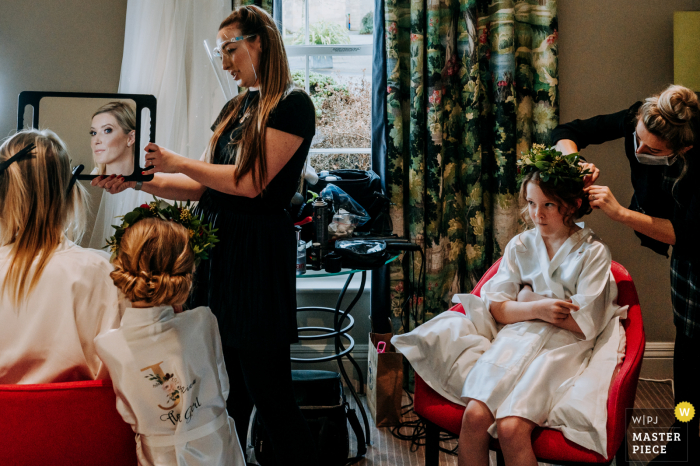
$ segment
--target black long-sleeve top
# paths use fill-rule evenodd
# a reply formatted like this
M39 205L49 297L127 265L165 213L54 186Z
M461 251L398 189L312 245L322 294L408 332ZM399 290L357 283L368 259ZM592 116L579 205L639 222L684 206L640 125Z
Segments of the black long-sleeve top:
M552 145L563 139L572 140L580 150L591 144L599 144L624 137L624 150L631 167L631 180L635 191L630 204L630 209L655 217L670 220L674 229L676 240L673 250L674 257L700 265L700 241L696 238L700 228L700 195L698 169L700 153L700 139L696 137L698 143L685 154L688 165L687 173L674 189L674 184L682 168L682 161L678 160L671 167L643 165L635 158L633 135L637 121L636 114L642 103L637 102L629 108L612 114L596 116L585 120L576 120L557 126L552 133ZM641 244L662 255L668 256L668 245L635 231L641 240Z

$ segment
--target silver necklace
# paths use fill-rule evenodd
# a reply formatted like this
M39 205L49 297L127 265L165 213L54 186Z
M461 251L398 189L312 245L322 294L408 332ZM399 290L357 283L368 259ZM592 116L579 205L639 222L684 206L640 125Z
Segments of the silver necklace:
M242 117L239 119L239 123L241 124L247 119L250 114L250 108L248 102L249 96L250 98L250 94L249 92L246 96L246 100L243 106L247 109L246 110Z

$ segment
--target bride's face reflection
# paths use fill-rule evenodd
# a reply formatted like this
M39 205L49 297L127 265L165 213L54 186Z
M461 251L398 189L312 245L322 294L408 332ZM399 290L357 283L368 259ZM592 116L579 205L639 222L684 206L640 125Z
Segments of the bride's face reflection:
M133 159L133 154L134 132L126 133L120 128L115 117L109 113L101 113L93 117L90 129L92 151L96 163L110 165L127 161L131 162Z

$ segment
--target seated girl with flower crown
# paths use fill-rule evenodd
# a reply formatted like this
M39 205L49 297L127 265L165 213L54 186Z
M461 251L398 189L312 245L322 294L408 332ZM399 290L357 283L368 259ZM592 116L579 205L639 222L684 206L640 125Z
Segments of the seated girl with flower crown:
M137 454L140 465L246 465L233 421L227 414L226 403L229 392L229 382L224 363L217 322L209 308L203 307L176 313L173 307L183 305L189 296L196 261L206 256L216 239L210 226L202 225L187 207L172 206L161 200L137 208L124 216L124 222L109 241L114 253L114 271L110 274L115 284L132 304L124 312L120 328L102 334L94 339L98 354L108 368L117 396L117 410L137 434Z
M581 228L573 221L592 211L583 192L585 171L581 168L577 154L565 156L555 150L536 145L520 161L520 198L534 227L514 237L507 245L497 272L482 288L480 298L472 295L458 295L466 314L448 311L406 334L393 337L392 342L407 358L423 380L445 397L466 406L459 441L459 465L488 465L489 440L492 435L499 438L507 465L537 465L530 438L535 426L546 426L561 430L566 438L605 455L607 391L625 338L619 319L626 317L626 308L616 305L617 287L610 271L611 255L606 245L588 228Z

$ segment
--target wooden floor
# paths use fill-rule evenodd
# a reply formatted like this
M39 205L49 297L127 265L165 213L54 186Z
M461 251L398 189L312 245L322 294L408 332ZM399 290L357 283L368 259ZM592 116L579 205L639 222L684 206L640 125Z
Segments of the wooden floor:
M413 448L410 441L400 440L392 436L390 428L375 428L370 415L370 421L372 445L368 447L368 451L364 459L357 463L360 466L421 466L425 465L424 447ZM635 409L664 409L658 412L659 416L668 416L670 411L666 408L673 408L673 397L670 383L664 383L640 381L638 387L635 403ZM440 465L451 466L457 466L457 457L440 452ZM630 464L636 466L643 466L652 458L637 455L630 457ZM450 449L456 447L456 441L442 442L443 447ZM351 450L354 455L356 451L356 443L351 433ZM403 420L412 420L416 419L415 413L410 412ZM495 466L495 454L492 453L491 465ZM408 404L408 397L404 394L404 404ZM354 406L354 401L350 398L350 403ZM627 433L631 440L631 431ZM365 398L361 399L366 406ZM404 430L404 434L410 433Z
M372 444L368 448L367 455L356 464L360 466L424 466L425 462L424 446L417 447L407 440L400 440L391 434L391 428L376 428L368 411ZM635 410L644 410L645 415L654 414L663 419L665 423L660 425L670 425L671 421L667 418L673 414L668 408L673 408L673 395L670 383L639 381L635 402ZM440 452L440 465L449 466L457 466L457 456ZM654 455L646 457L638 455L631 455L629 464L635 466L645 466ZM351 454L355 455L357 451L355 439L351 429L348 425L351 441ZM457 444L456 439L440 443L444 449L454 449ZM417 416L407 408L407 413L404 417L404 421L416 420ZM357 405L346 390L349 403L354 409ZM495 453L491 452L491 466L495 466ZM410 401L405 393L403 402L406 406ZM366 397L360 397L366 410ZM628 439L631 440L632 432L631 427L628 431ZM409 430L403 430L402 434L410 434ZM249 460L253 458L249 450ZM659 411L650 411L655 409Z

